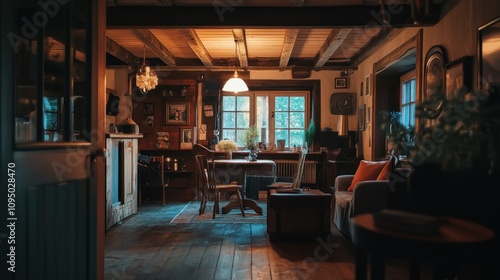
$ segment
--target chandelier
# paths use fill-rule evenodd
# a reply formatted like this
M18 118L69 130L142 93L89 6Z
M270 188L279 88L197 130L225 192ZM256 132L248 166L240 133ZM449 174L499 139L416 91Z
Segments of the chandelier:
M234 72L234 77L231 78L227 81L222 89L222 91L227 91L236 93L241 92L247 91L249 90L246 84L242 79L238 77L237 71ZM236 40L235 42L235 56L237 60L237 49Z
M154 89L158 84L158 78L155 71L151 70L150 66L146 65L145 56L145 45L144 47L144 58L143 63L141 67L136 74L136 83L137 87L139 87L142 93L146 93L150 90Z

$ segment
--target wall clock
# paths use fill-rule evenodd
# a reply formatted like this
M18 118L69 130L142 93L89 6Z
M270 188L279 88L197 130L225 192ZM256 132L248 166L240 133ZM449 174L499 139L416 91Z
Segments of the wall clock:
M428 52L426 58L424 80L423 97L424 101L428 102L428 106L424 107L424 112L426 113L428 118L436 118L440 114L445 95L445 74L446 56L445 49L440 46L433 46Z

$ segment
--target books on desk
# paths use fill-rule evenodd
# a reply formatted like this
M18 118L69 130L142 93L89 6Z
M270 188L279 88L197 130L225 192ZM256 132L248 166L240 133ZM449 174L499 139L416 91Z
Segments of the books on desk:
M440 226L446 223L446 218L440 217L436 217L420 214L402 211L385 209L372 215L376 227L383 229L391 230L413 234L427 235L438 234Z

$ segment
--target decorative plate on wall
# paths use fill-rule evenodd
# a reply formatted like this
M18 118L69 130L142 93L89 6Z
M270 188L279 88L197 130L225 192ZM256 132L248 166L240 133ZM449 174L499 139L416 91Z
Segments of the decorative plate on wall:
M424 109L429 118L436 118L440 113L445 95L446 63L446 56L445 49L441 46L433 46L428 52L426 58L424 81L423 97L424 101L432 100L431 105Z

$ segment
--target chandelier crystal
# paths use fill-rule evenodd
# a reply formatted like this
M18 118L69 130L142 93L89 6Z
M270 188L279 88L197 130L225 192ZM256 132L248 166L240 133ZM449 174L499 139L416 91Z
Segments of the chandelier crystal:
M150 90L154 89L158 84L158 78L155 71L151 70L150 66L146 65L145 56L145 45L144 47L144 58L143 63L141 67L136 74L136 83L137 87L139 87L142 93L146 93Z

